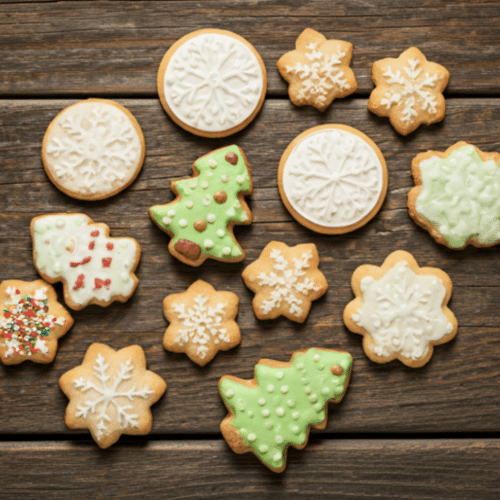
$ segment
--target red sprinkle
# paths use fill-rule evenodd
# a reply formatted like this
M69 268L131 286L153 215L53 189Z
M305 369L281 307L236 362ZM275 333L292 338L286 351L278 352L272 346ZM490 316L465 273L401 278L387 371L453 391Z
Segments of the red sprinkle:
M103 280L99 278L95 278L95 288L98 289L102 288L102 286L105 286L109 291L109 287L111 284L111 280L109 279Z
M114 246L114 244L110 242L106 244L106 248L110 251L113 250Z
M110 257L106 258L102 258L102 266L105 268L109 268L111 264L112 260L112 258Z
M90 235L92 237L98 237L99 235L100 234L98 230L95 230L91 232Z
M20 292L17 288L16 290L16 294L19 295L20 293Z
M77 278L76 282L73 288L73 290L78 290L78 289L83 287L84 285L85 274L80 274Z
M26 316L29 317L34 317L35 315L35 314L34 310L30 309L24 312L25 317Z
M86 264L91 261L92 257L86 257L80 262L70 262L70 266L73 267L79 267L77 266L82 265Z
M88 250L93 250L95 245L95 241L94 240L90 242L88 248L90 249Z
M9 318L10 317L12 313L10 311L6 311L5 313L4 311L4 316L5 318Z

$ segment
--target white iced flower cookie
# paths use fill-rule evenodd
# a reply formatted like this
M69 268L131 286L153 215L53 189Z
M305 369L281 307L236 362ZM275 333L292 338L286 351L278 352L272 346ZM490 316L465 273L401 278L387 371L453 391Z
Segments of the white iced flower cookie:
M142 131L134 116L125 108L114 101L99 99L89 99L69 106L60 112L53 120L46 131L42 146L42 159L47 175L57 188L73 198L91 200L99 200L113 196L127 187L135 180L143 164L145 155L145 143Z
M263 104L267 87L267 74L262 59L253 46L241 36L228 31L213 29L204 29L190 33L174 43L166 53L159 68L157 83L160 100L165 110L178 125L194 134L206 137L225 137L241 130L253 120Z
M116 442L122 434L135 435L146 435L152 430L152 415L149 407L158 401L168 386L160 376L146 369L146 361L143 349L136 344L117 351L103 344L93 343L87 351L82 364L64 374L59 381L60 388L69 399L65 417L66 425L72 429L89 429L96 443L102 448L107 448Z
M358 130L344 125L330 124L315 127L305 131L294 139L286 149L280 161L278 173L278 186L283 203L294 218L303 225L316 232L327 234L340 234L352 231L364 225L376 215L385 199L388 175L385 160L380 150L372 140Z
M433 353L433 346L450 341L457 333L457 322L455 316L447 306L452 292L452 284L448 275L440 269L425 267L420 268L411 254L403 251L396 251L388 256L381 267L370 265L363 265L357 268L352 277L352 287L356 298L347 305L344 311L344 321L348 329L363 336L363 347L366 354L373 361L383 364L397 358L406 365L415 368L425 365L430 359Z

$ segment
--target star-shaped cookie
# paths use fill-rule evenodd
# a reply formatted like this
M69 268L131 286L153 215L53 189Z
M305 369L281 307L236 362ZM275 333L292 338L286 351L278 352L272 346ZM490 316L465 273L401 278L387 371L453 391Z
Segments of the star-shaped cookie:
M327 40L325 36L314 30L308 28L302 32L296 41L296 49L285 54L277 61L278 70L283 78L289 83L289 97L296 106L311 105L323 112L335 99L347 96L357 90L357 84L354 74L349 66L352 55L353 47L351 43L339 40Z
M184 352L193 361L202 367L213 359L219 350L228 350L239 344L242 339L238 325L234 321L238 311L239 299L235 293L224 291L217 291L209 284L201 280L194 282L185 292L167 296L163 302L164 314L170 324L165 333L163 343L165 349L172 352Z
M60 379L59 383L62 390L70 400L66 410L65 422L70 429L81 429L88 428L97 444L102 448L107 448L116 442L122 434L135 435L144 435L150 433L152 426L152 415L149 407L160 399L168 386L161 377L146 369L146 361L143 349L136 344L117 351L103 344L95 343L89 347L81 365L65 373Z
M374 62L372 69L372 78L376 87L371 93L368 104L368 109L379 116L388 116L393 127L402 135L406 135L414 131L422 124L429 125L443 120L445 113L445 101L442 93L448 83L450 75L447 69L437 63L429 62L421 51L414 46L405 51L397 58L388 58Z
M294 247L289 247L284 243L273 241L264 248L258 260L249 265L241 274L245 283L256 294L253 300L254 311L258 319L273 319L283 315L292 320L300 323L304 322L309 312L312 302L326 293L328 286L326 278L318 268L319 256L315 244L301 244Z

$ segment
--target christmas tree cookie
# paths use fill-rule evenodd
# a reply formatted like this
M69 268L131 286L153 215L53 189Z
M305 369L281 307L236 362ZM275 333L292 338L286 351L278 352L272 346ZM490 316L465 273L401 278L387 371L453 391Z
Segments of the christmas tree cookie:
M238 146L232 145L212 152L198 159L193 166L193 176L172 181L171 189L177 196L175 200L168 204L152 206L149 210L150 216L155 223L172 237L169 247L171 254L188 265L199 266L208 258L229 262L237 262L244 259L244 252L234 238L233 229L234 224L251 224L252 215L243 197L252 193L252 179L249 167L243 152Z
M321 430L327 426L327 402L338 403L344 396L349 380L352 363L352 356L346 352L315 348L295 352L289 362L281 362L265 359L259 361L255 368L255 378L251 380L244 380L231 376L223 376L219 382L219 392L229 412L221 424L221 430L229 446L238 454L252 451L267 467L276 472L282 472L286 466L287 449L290 444L299 450L307 445L310 426Z

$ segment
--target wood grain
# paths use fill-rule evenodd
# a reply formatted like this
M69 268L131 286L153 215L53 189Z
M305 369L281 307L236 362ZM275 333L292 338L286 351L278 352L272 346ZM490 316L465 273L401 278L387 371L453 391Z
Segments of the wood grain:
M287 100L268 99L253 125L228 140L197 139L171 123L157 100L118 100L135 115L143 129L147 146L146 162L137 180L127 190L108 200L93 202L76 201L59 192L46 177L40 159L41 141L46 128L57 112L74 101L44 100L0 101L0 249L0 279L37 279L32 260L29 223L33 216L61 211L82 212L110 226L112 236L134 236L142 246L142 258L136 273L141 283L131 300L102 309L95 305L74 313L75 325L61 341L56 361L48 367L26 363L18 367L0 367L0 434L77 434L64 426L64 411L67 401L57 385L61 374L80 363L87 348L95 340L119 348L136 343L145 348L149 367L168 382L167 394L153 407L154 435L217 433L225 412L216 389L217 380L225 373L251 379L254 365L263 357L285 361L297 349L313 346L345 349L354 355L354 372L345 400L339 405L331 405L327 433L359 433L496 432L500 430L498 415L500 344L498 334L500 318L500 259L497 248L452 251L438 244L408 217L406 195L413 184L409 165L416 154L427 149L443 150L458 140L470 141L486 151L499 150L500 99L447 99L448 112L443 124L422 128L407 138L400 138L387 121L369 114L365 99L341 100L322 116L311 109L297 109ZM312 126L337 120L360 129L377 143L386 157L389 171L389 191L381 212L364 228L340 237L315 234L294 222L280 201L275 177L279 159L287 144L299 133ZM346 330L341 319L344 306L352 299L350 280L354 268L366 262L380 265L388 254L397 248L412 252L420 265L436 266L449 273L454 285L450 307L457 316L459 328L455 341L437 347L429 365L416 371L395 362L383 366L371 362L362 354L361 337ZM196 270L177 261L166 251L169 238L152 224L146 211L149 206L171 200L170 179L190 175L192 161L213 149L228 144L230 139L244 149L252 169L255 191L248 199L256 221L251 226L235 228L236 237L248 254L244 262L232 265L209 261ZM257 258L265 245L274 238L291 245L303 242L316 243L321 259L320 267L331 286L326 296L315 302L307 321L300 326L282 318L272 321L257 321L251 306L253 295L240 280L243 267ZM162 314L162 300L167 294L181 292L198 278L239 295L241 304L237 320L244 339L239 347L219 355L205 368L198 367L182 354L165 353L160 342L167 324ZM55 285L62 300L61 285Z
M177 39L194 30L206 27L231 30L248 39L263 57L269 76L269 96L287 96L287 86L276 71L276 62L280 56L294 48L296 38L307 27L313 28L330 38L338 38L354 44L353 67L359 88L356 94L366 96L372 89L371 64L378 59L397 56L409 46L418 46L429 59L445 66L452 74L446 95L498 95L500 90L498 41L500 37L500 9L497 0L467 1L419 0L410 2L357 0L346 2L323 0L305 3L274 0L212 0L203 2L179 1L128 1L0 3L0 96L61 96L65 95L100 96L156 96L156 76L161 59L166 51Z

